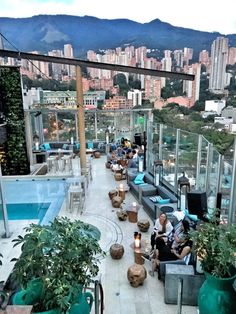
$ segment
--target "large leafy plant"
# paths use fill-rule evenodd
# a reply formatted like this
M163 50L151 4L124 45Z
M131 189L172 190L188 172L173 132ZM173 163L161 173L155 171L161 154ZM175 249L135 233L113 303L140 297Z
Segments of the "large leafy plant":
M43 289L43 294L38 303L34 305L35 311L47 310L57 308L61 313L65 313L70 308L82 287L90 284L99 271L98 265L100 256L105 255L100 247L98 241L100 234L97 228L77 220L72 222L67 218L56 218L52 224L47 226L43 226L32 224L26 228L26 233L24 237L20 236L14 240L16 246L22 244L22 253L19 259L14 259L16 262L13 272L13 277L21 286L26 287L31 279L38 278L42 279Z
M220 223L219 218L213 217L210 222L200 225L197 230L193 232L192 236L194 241L194 247L195 251L201 262L201 265L204 271L209 273L217 277L225 278L230 277L235 273L236 259L236 225L232 225L224 224Z

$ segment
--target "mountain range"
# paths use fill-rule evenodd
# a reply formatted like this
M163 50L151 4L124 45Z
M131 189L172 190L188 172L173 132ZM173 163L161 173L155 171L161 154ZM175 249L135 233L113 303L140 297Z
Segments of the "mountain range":
M75 58L86 58L86 54L87 50L99 50L110 49L132 45L136 47L145 46L151 49L157 49L161 51L165 49L173 50L188 47L194 49L194 59L198 61L198 55L200 51L205 49L210 52L212 42L219 36L224 36L217 32L206 32L174 26L156 19L148 23L140 23L125 19L115 19L111 20L105 19L101 19L90 16L50 15L40 15L27 18L10 18L0 17L0 32L6 37L9 42L4 41L4 45L5 49L15 50L14 45L18 50L27 52L36 50L45 54L49 51L55 49L63 49L63 45L69 43L73 45ZM228 34L230 46L236 47L236 34Z

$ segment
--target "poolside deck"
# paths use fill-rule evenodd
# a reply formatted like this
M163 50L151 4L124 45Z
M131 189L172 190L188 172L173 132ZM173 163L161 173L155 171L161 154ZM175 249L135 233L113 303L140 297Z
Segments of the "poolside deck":
M107 252L107 256L101 260L100 270L101 280L104 291L105 304L104 313L111 314L154 314L158 313L163 314L173 314L177 313L177 305L168 305L164 303L164 284L157 279L157 273L154 278L148 275L143 285L136 288L131 287L127 278L127 271L128 267L134 264L134 255L133 250L130 246L133 241L133 235L134 231L138 231L136 223L132 223L128 221L119 221L116 215L116 209L112 207L111 202L108 196L108 192L118 186L120 182L116 181L111 171L105 168L105 155L98 159L93 159L92 163L93 167L93 180L89 185L87 193L86 208L82 215L76 212L70 213L66 207L65 201L60 212L60 216L66 216L72 219L79 219L85 222L89 222L99 228L101 232L101 238L100 243L103 250ZM19 234L22 234L22 228L32 221L21 221L21 223L15 222L10 223L11 231L15 231L10 239L0 239L0 245L4 255L3 266L0 270L0 280L6 280L13 267L9 260L19 254L19 250L13 252L11 240ZM110 257L109 248L114 243L120 243L124 246L125 252L121 260L115 260ZM197 307L191 306L183 306L182 310L182 314L193 314L197 313ZM137 200L127 191L126 195L124 207ZM138 214L140 219L149 219L151 226L153 223L141 207ZM142 233L142 239L149 242L151 229L146 233ZM144 265L148 272L151 266L146 261ZM76 160L76 171L78 171L78 164ZM94 314L94 306L92 312Z

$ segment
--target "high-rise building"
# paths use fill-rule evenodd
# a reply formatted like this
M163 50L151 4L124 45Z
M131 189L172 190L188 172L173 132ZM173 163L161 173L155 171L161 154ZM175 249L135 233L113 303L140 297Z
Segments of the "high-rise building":
M209 90L212 92L217 93L221 93L223 92L226 85L226 67L228 59L228 38L222 37L217 37L217 39L213 41L211 48L211 66L209 82Z
M64 57L67 58L74 58L73 49L72 45L70 44L65 44L64 47ZM75 77L75 66L67 65L65 65L65 69L66 73L69 77Z
M233 65L236 63L236 47L230 47L229 49L228 60L228 64Z
M195 63L188 67L188 69L187 73L190 74L194 74L195 76L195 77L194 81L183 81L183 89L186 93L187 99L188 97L190 101L189 104L190 106L194 105L194 104L198 99L199 101L200 82L201 67L200 63Z
M193 49L191 48L185 47L184 50L184 65L189 65L189 61L192 60L193 54Z

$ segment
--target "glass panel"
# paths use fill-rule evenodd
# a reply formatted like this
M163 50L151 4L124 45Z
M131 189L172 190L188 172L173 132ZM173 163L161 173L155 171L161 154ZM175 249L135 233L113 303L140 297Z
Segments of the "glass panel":
M182 175L182 173L185 173L185 176L189 179L190 185L191 188L195 187L196 181L197 156L198 140L198 136L199 135L180 130L179 150L178 169L178 177Z
M95 112L93 111L85 111L85 136L86 140L92 141L95 140L96 136L95 131Z
M114 112L102 112L98 111L97 114L97 139L105 142L105 131L107 128L108 127L110 132L109 136L109 140L113 139L114 137L115 124L114 123Z
M171 127L165 126L163 125L162 149L163 167L163 179L164 179L173 186L174 186L175 182L174 183L175 173L176 152L176 132L177 130Z
M196 186L197 189L201 191L206 191L206 183L207 165L207 151L209 142L203 137L202 138L202 143L200 149L200 164L199 175L197 179Z
M213 148L212 150L210 163L209 164L209 170L208 168L209 173L208 192L208 208L215 208L216 204L216 199L218 191L218 182L219 174L218 176L219 170L219 154L217 150Z
M57 124L56 113L52 112L48 112L50 113L43 113L42 116L43 122L43 126L44 142L48 142L57 141Z
M72 113L67 111L68 112L60 112L57 114L58 124L58 129L59 141L70 141L72 136L75 142L76 138L76 129L75 118L75 114Z
M230 196L232 184L232 176L233 160L234 156L233 145L226 153L224 156L223 166L222 167L221 188L222 196L221 209L221 213L227 215L229 210L230 202Z
M149 146L148 147L147 153L148 167L148 171L154 175L154 161L160 159L159 154L159 130L160 126L161 125L157 124L148 123L148 128L149 132L147 132L147 138L148 136L147 142Z

